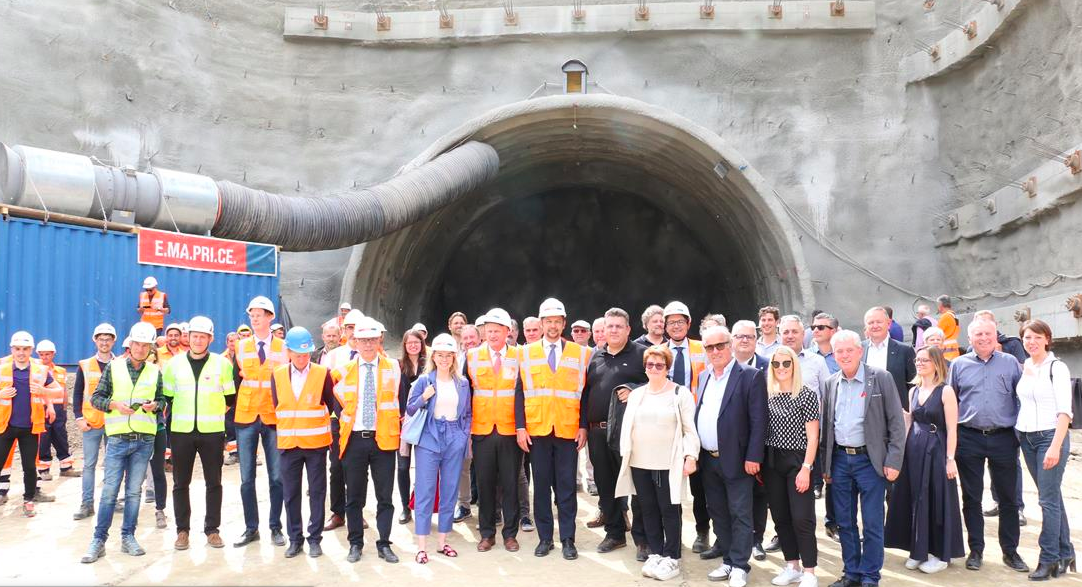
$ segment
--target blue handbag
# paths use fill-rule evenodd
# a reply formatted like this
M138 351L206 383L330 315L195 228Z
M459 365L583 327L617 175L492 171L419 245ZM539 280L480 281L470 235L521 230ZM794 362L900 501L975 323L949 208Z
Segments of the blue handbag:
M406 417L403 423L400 437L403 442L414 445L419 443L427 418L427 408L422 407L414 415Z

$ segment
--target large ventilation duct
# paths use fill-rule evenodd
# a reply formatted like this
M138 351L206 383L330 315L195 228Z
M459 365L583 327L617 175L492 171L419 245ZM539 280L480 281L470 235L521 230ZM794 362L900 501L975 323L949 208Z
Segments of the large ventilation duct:
M157 168L145 172L105 165L85 156L24 146L9 147L0 142L0 203L101 220L124 221L148 227L275 244L292 251L308 251L340 248L375 239L411 224L493 180L499 171L499 156L490 145L470 141L428 162L375 186L332 196L287 197L199 175Z

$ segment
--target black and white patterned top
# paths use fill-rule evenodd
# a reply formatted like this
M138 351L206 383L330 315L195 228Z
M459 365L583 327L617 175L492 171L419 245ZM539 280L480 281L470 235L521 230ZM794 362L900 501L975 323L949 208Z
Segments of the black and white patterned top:
M771 395L768 400L769 418L769 426L766 439L766 445L777 449L804 451L807 447L808 440L805 426L808 421L820 420L820 405L817 393L804 385L796 396L786 393Z

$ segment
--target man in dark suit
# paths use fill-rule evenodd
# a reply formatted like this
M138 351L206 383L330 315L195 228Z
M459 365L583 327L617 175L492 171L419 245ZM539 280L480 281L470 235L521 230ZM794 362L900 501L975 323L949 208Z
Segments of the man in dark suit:
M766 373L769 360L756 352L756 324L748 320L740 320L733 324L731 333L733 353L736 361L754 368ZM754 483L753 488L753 529L754 533L752 555L757 560L765 560L767 552L773 552L781 549L776 535L765 548L763 544L766 528L768 512L768 499L765 487L759 483Z
M730 587L745 587L750 569L749 560L753 543L752 494L764 455L764 447L768 416L766 384L763 372L736 361L732 351L732 339L727 327L717 326L705 331L703 341L710 367L703 372L697 387L696 425L702 445L699 461L708 509L717 539L712 549L718 551L723 558L722 564L707 576L712 581L728 580Z
M823 388L823 401L821 439L825 481L832 484L835 516L841 540L844 575L830 587L876 587L879 583L884 557L884 499L887 483L896 480L902 465L906 431L899 397L890 374L862 361L862 348L859 335L852 331L840 330L832 338L832 346L841 370L830 377ZM854 517L860 503L862 538Z
M915 376L915 352L913 347L893 339L889 336L889 326L891 321L885 308L881 307L873 307L866 312L864 319L866 340L862 343L863 362L878 369L888 371L892 377L903 410L908 412L909 408L908 391Z

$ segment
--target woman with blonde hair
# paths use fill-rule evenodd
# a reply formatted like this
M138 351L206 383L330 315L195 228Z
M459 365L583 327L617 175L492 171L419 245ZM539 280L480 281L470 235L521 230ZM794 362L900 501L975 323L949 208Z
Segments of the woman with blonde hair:
M957 483L957 469L954 458L957 445L958 403L954 390L946 382L948 370L944 352L938 347L926 346L916 351L915 364L917 373L910 391L910 411L904 416L909 424L902 468L891 495L884 533L884 547L909 550L906 568L930 574L945 570L951 558L965 557Z
M767 369L768 410L769 418L766 439L766 462L763 468L763 483L767 492L768 502L786 564L771 581L775 586L799 583L801 587L814 587L819 583L815 574L818 554L815 533L816 521L814 493L810 491L811 477L819 441L820 407L818 393L802 383L799 356L788 346L779 346L772 354Z

